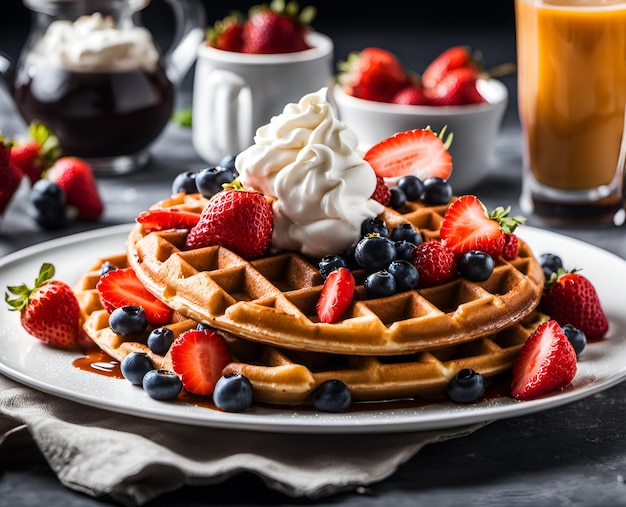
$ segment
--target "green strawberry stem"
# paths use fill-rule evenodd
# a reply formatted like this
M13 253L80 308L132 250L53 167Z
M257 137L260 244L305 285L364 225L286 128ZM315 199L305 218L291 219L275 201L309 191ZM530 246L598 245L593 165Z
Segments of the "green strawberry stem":
M28 303L31 294L54 276L55 270L54 266L49 263L43 263L40 269L39 275L35 281L34 286L31 288L24 284L6 287L8 291L5 295L5 302L9 305L9 311L20 311L25 308ZM18 297L11 298L10 294Z
M518 216L516 217L510 217L509 215L511 208L510 206L506 207L499 206L490 213L487 212L487 215L491 218L499 222L501 228L504 232L509 234L513 233L518 226L523 224L526 220L526 218Z

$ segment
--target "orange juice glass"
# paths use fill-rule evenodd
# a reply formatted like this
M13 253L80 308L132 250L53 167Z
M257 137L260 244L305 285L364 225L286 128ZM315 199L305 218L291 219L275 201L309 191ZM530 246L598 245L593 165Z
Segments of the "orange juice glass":
M518 71L518 102L524 142L524 169L521 204L525 212L559 222L616 222L623 220L622 187L625 144L623 140L626 105L626 2L611 0L515 0L517 33Z

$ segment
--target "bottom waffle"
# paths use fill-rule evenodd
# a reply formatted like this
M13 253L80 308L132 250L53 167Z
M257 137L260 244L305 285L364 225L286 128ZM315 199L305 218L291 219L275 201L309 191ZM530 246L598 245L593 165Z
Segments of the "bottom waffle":
M530 316L494 334L456 345L399 356L359 356L289 350L246 340L227 333L222 333L227 340L232 360L223 373L242 373L253 383L255 402L277 405L309 405L314 390L326 380L334 379L341 380L350 388L354 401L379 401L403 398L437 398L445 396L446 386L455 374L463 368L470 368L482 374L486 379L511 369L523 344L545 317L534 311ZM81 307L85 331L102 350L118 361L133 351L145 352L150 356L155 367L171 369L169 353L164 356L154 354L146 344L147 332L130 340L113 332L108 323L109 313L102 307L96 287L102 263L108 261L119 268L127 266L126 254L97 261L83 276L74 288ZM168 326L177 335L198 325L195 321L176 313Z

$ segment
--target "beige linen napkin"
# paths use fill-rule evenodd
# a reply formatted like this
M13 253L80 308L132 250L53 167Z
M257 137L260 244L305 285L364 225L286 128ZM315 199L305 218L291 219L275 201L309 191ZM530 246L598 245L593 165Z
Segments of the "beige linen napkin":
M186 485L205 485L218 483L244 471L258 475L268 487L294 497L319 497L368 485L385 479L426 445L468 435L485 424L481 424L448 430L381 435L290 435L198 427L149 420L85 406L28 388L0 375L0 449L24 438L26 431L64 485L96 497L106 495L126 505L141 505L158 496Z

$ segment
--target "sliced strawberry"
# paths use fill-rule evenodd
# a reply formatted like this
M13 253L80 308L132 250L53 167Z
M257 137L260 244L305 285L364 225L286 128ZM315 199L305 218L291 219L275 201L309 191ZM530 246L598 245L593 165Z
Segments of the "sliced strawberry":
M430 129L416 129L395 134L370 148L363 157L373 168L377 176L385 178L398 178L405 175L413 175L423 180L429 177L436 177L447 179L452 171L452 158L447 148L451 142L452 134L448 136L445 142Z
M577 371L576 354L575 350L557 322L553 320L541 324L529 338L521 349L513 371L511 394L514 398L521 400L533 399L565 387L572 381Z
M152 209L142 212L136 219L137 222L143 225L145 231L149 232L161 230L178 229L190 229L198 223L200 215L199 214L173 208L166 209Z
M444 216L440 231L440 236L450 250L458 256L470 250L478 250L494 256L501 255L506 241L505 233L512 233L519 224L523 223L524 219L519 217L508 217L509 208L498 207L490 214L482 202L475 195L463 195L450 206Z
M224 338L213 329L191 329L179 335L172 345L170 351L174 371L180 376L184 387L189 393L207 396L212 394L216 383L222 375L222 371L231 360L231 357Z
M140 281L132 268L124 268L122 269L112 270L103 275L98 282L96 287L100 294L100 297L104 307L110 312L117 308L129 305L134 305L141 306L144 310L148 321L153 324L166 324L170 322L173 312L174 311L150 293Z
M349 269L341 267L329 274L324 283L316 308L319 321L325 323L333 323L339 321L349 306L354 297L355 281L353 274Z

